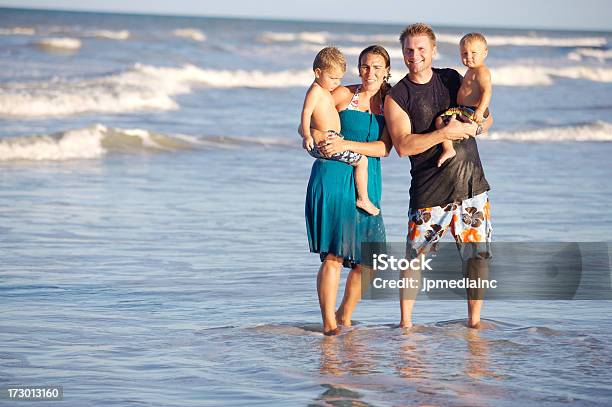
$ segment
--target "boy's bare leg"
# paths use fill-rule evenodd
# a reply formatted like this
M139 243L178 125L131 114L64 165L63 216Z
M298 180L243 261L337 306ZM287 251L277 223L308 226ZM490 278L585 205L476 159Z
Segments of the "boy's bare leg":
M325 258L320 267L317 277L317 290L323 323L323 333L326 335L333 335L337 334L339 330L336 323L335 310L336 300L342 264L342 258L330 254Z
M361 298L361 281L362 277L361 266L356 266L352 268L347 277L344 294L341 305L336 312L336 322L341 325L348 327L352 326L351 321L352 314L357 304Z
M437 167L441 167L444 162L449 159L455 156L456 152L453 146L452 141L448 140L447 140L442 143L442 153L439 158L437 163Z
M357 194L356 206L361 209L374 216L378 215L380 213L380 209L375 206L369 199L368 194L368 160L366 156L362 156L358 162L354 164L354 171Z

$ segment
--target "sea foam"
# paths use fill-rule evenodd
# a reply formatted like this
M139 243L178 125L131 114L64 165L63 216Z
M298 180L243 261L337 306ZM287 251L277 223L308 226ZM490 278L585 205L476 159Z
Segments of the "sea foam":
M194 87L199 86L222 88L242 87L259 88L271 88L305 86L312 80L312 72L308 69L271 72L238 70L221 70L203 69L193 65L185 65L181 67L158 67L141 64L136 64L123 72L94 78L69 80L64 78L53 78L47 81L7 83L0 85L0 115L26 117L60 116L91 112L123 113L133 111L154 109L159 110L171 110L179 108L172 96L191 92Z
M90 159L99 158L111 152L120 153L139 153L163 151L176 151L196 148L200 143L196 137L181 135L166 135L142 129L131 129L109 128L99 123L85 128L73 129L66 131L43 135L22 136L0 139L0 161L11 161L20 160L37 161L44 160L59 161L75 159Z
M489 134L481 137L486 140L536 141L550 141L554 142L563 141L612 141L612 123L600 121L595 122L570 126L549 127L529 130L507 131L498 131L494 130Z

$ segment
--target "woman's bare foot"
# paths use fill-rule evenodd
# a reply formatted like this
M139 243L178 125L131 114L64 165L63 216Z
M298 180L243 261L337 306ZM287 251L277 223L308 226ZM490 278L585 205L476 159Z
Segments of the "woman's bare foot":
M337 328L327 331L325 331L324 334L326 336L335 336L339 334L341 330L340 327L335 327Z
M369 199L357 199L356 202L356 206L371 215L376 216L380 213L380 209L375 206Z
M344 318L342 315L341 310L338 310L336 313L336 321L338 325L341 325L345 327L351 327L352 325L350 318Z
M437 165L437 167L441 167L444 162L453 157L456 155L456 151L453 149L444 149L438 160Z

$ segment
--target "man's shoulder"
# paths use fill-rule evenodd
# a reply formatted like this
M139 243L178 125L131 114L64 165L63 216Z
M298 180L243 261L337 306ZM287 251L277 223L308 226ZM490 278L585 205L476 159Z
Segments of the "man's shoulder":
M408 78L408 74L407 74L399 80L391 89L400 88L405 88L409 80Z
M437 75L445 79L451 79L460 78L461 76L457 70L450 68L432 68L433 72Z
M434 75L436 75L445 87L452 93L456 93L461 85L462 80L462 76L455 69L449 68L433 68L434 72Z
M389 94L391 97L398 96L401 94L405 94L405 93L409 92L409 82L408 75L406 75L402 78L390 89Z

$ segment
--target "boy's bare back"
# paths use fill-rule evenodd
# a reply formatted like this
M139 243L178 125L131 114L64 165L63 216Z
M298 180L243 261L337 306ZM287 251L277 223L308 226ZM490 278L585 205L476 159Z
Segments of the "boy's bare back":
M310 127L314 139L316 143L323 141L328 130L332 130L336 132L340 132L340 120L339 115L335 107L335 103L332 95L328 90L324 89L315 82L311 86L307 92L305 99L305 106L308 105L312 106L312 111Z

